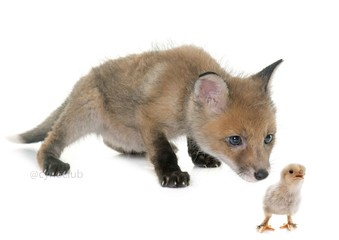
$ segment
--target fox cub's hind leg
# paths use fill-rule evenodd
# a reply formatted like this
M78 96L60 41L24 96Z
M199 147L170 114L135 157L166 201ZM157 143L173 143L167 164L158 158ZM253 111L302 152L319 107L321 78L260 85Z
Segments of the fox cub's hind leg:
M69 141L67 139L67 129L64 129L63 123L64 121L63 119L59 119L62 120L55 124L53 128L49 133L38 152L37 159L38 157L38 162L43 171L46 175L53 176L57 176L65 174L69 171L70 167L71 166L67 163L62 162L59 158L64 148L68 145Z
M187 137L187 139L188 153L192 160L195 165L199 167L210 168L219 167L221 164L221 162L215 158L203 152L197 144L192 138Z
M99 123L98 118L98 114L96 111L97 107L94 101L87 101L85 104L82 99L78 99L67 105L58 120L54 124L52 129L48 134L38 152L37 158L40 166L46 175L55 176L66 174L70 170L70 165L60 160L59 158L64 148L68 146L80 138L90 133L97 131L97 127Z

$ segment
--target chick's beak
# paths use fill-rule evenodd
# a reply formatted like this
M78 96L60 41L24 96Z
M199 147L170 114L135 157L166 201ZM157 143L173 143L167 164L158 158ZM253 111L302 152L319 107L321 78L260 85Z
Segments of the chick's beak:
M296 178L304 179L304 173L301 171L300 171L295 175L295 179Z

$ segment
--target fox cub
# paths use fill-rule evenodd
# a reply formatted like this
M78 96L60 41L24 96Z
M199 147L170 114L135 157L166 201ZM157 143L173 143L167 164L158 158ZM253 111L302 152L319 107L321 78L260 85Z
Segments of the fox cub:
M48 118L35 128L17 136L19 141L23 143L43 142L37 154L38 163L46 175L56 176L69 172L70 165L60 160L60 156L66 147L85 135L93 133L102 136L104 144L119 152L129 154L139 154L146 153L153 164L160 183L163 187L184 187L189 185L190 177L188 173L180 170L175 152L175 146L169 141L181 135L187 135L188 153L195 165L202 167L219 167L222 161L229 165L239 176L248 181L256 181L264 179L268 176L270 167L269 158L275 139L276 130L275 109L271 99L268 84L272 74L282 60L273 63L256 74L243 78L231 76L204 50L193 46L183 46L160 51L152 51L107 61L103 64L94 68L77 82L71 93L61 106L53 112Z

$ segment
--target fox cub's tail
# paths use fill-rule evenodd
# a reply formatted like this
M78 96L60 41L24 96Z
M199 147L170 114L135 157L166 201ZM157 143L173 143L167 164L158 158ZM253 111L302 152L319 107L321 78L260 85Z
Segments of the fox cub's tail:
M53 112L52 111L51 115L40 124L36 127L28 131L15 136L12 136L8 138L11 141L21 143L33 143L42 141L46 138L48 133L52 128L54 124L60 116L64 110L68 103L67 99L64 103Z

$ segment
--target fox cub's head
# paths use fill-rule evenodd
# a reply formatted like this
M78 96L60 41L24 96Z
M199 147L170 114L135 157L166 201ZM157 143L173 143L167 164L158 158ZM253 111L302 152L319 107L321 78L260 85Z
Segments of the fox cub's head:
M269 158L271 152L275 141L276 130L275 109L271 99L268 84L274 70L283 60L279 60L256 74L246 78L242 78L232 77L225 80L215 73L209 73L201 75L194 85L194 90L192 95L190 119L192 132L191 134L203 151L227 163L239 176L248 181L255 181L265 179L268 175L270 167Z

